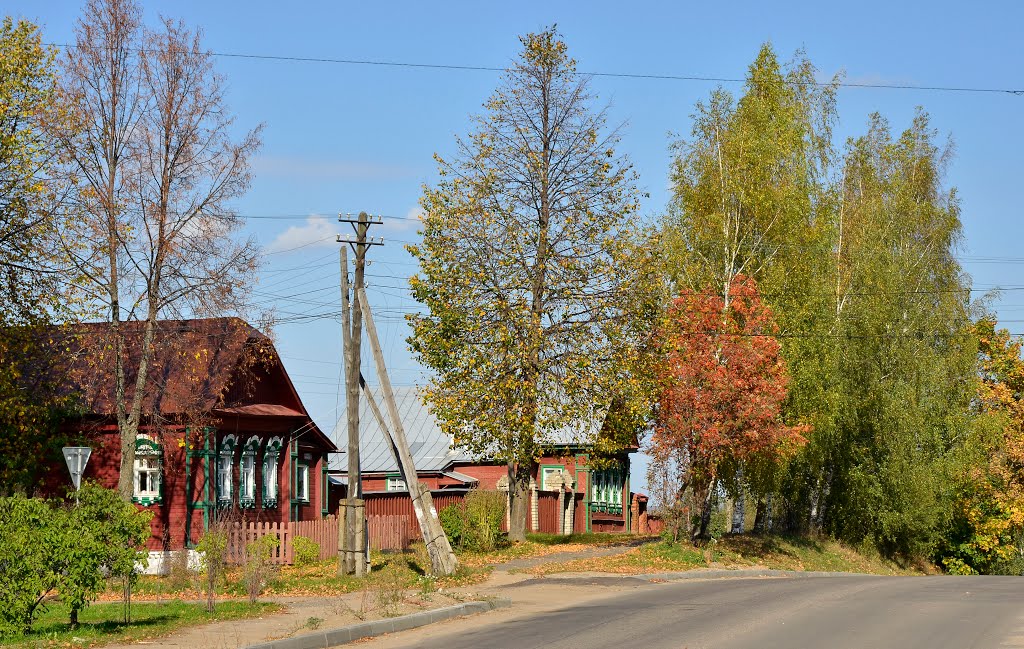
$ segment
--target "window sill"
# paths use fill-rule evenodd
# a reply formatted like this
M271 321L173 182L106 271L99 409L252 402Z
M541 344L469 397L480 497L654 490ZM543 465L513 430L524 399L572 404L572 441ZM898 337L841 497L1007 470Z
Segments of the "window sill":
M256 504L254 498L242 498L239 502L239 507L243 509L254 509Z
M264 499L262 505L263 509L277 509L277 498L274 499Z
M161 496L157 495L152 496L133 496L132 502L144 506L150 506L160 504L162 500Z

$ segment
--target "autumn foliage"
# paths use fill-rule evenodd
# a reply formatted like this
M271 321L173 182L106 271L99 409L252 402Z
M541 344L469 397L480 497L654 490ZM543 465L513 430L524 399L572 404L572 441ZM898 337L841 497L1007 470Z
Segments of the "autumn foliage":
M997 329L994 319L984 318L973 326L978 341L979 383L975 406L978 410L977 440L974 445L980 456L978 461L968 463L954 510L952 529L948 537L949 547L945 549L943 563L950 572L962 574L1011 572L1019 575L1024 548L1024 360L1020 359L1024 342L1004 329Z
M739 275L731 282L727 297L711 291L684 291L671 303L661 335L662 358L660 395L657 421L649 449L657 462L675 459L680 472L680 491L691 490L706 519L715 484L724 471L753 460L773 460L785 457L805 442L806 426L786 425L780 411L786 398L789 378L776 335L778 330L771 309L761 301L755 280ZM704 533L705 522L698 535Z

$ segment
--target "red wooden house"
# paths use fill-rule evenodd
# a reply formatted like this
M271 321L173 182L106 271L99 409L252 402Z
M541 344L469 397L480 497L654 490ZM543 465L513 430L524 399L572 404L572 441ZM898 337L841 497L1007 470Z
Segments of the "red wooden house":
M260 521L280 523L320 519L327 510L327 453L337 450L308 415L270 339L237 317L159 322L154 351L143 400L144 415L137 440L134 468L134 500L139 508L152 511L151 564L167 551L191 547L215 521ZM73 328L69 344L76 356L72 375L82 402L82 415L66 423L73 436L94 449L84 476L112 488L117 486L120 463L120 440L115 417L113 354L108 323L91 323ZM127 398L132 397L141 344L142 322L124 323ZM50 475L50 491L66 488L67 477L63 467Z
M531 486L530 527L535 531L559 533L595 531L626 532L631 530L630 493L630 454L638 450L635 444L595 470L591 461L592 445L589 441L598 433L600 421L587 430L564 429L555 434L534 466ZM507 466L490 460L475 458L455 448L450 437L442 431L415 387L395 387L395 397L419 479L437 495L476 488L492 490L507 488ZM384 494L407 491L385 436L364 401L360 410L360 455L362 484L369 515L376 513L377 500L382 501L380 513L393 510L394 503L383 505ZM347 461L343 450L336 457L331 474L333 489L331 501L334 512L347 484ZM346 431L344 414L337 430Z

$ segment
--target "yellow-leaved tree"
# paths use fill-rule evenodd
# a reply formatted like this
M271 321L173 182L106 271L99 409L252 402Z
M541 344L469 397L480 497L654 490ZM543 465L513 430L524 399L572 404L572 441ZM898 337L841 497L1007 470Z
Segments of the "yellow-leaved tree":
M435 374L425 394L436 417L462 449L508 464L512 540L524 540L527 514L526 499L532 466L544 446L571 434L581 441L600 441L604 448L633 435L650 402L643 396L646 383L634 369L643 350L645 323L655 312L659 282L649 276L650 265L640 258L645 235L638 223L639 193L630 163L615 152L619 131L606 128L606 111L596 108L585 77L579 75L558 33L553 28L521 37L522 53L475 122L476 131L458 142L458 152L452 161L436 155L441 180L423 192L423 244L408 247L421 266L411 281L415 297L428 311L412 317L412 349Z
M966 463L959 497L954 511L952 528L942 562L949 571L960 574L1019 572L1024 563L1024 360L1020 359L1024 341L1014 337L1005 329L997 329L994 318L984 317L974 325L978 341L979 381L975 407L979 410L976 429L977 439L972 447L977 456Z

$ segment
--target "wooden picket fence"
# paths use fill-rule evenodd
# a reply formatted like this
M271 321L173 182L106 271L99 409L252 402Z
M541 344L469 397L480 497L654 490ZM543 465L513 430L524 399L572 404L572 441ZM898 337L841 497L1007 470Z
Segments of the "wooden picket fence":
M398 514L394 515L368 515L367 519L369 531L370 547L375 550L404 550L408 548L413 540L420 536L411 534L408 515Z
M336 559L338 555L338 546L339 532L337 517L330 515L322 519L291 523L293 535L309 538L318 544L320 548L320 560L331 558Z
M278 537L279 543L271 556L271 562L280 565L289 565L293 563L294 557L293 539L298 536L309 538L320 546L320 560L336 558L338 553L338 522L334 515L318 520L280 523L268 522L237 522L227 524L228 543L227 548L227 558L230 563L240 564L244 562L248 545L265 536L272 535Z

